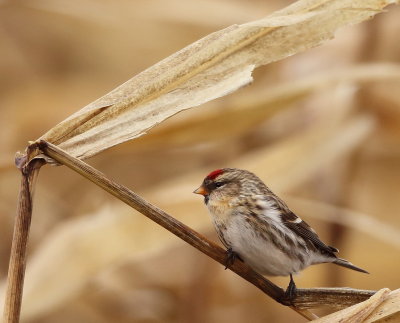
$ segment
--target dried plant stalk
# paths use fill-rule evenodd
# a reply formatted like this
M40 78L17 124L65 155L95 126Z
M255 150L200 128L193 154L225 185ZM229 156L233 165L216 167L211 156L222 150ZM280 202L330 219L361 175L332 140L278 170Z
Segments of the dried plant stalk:
M32 203L34 183L40 168L45 162L40 159L36 159L25 165L18 162L16 164L21 165L20 169L22 174L17 211L15 222L8 273L6 297L4 307L4 322L9 323L15 323L19 321L25 271L26 259L26 249L29 235L32 213Z

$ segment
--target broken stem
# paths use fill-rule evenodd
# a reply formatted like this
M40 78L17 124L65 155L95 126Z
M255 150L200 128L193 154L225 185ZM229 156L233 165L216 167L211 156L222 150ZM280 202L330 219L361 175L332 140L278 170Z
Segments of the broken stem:
M6 296L5 300L3 318L4 323L15 323L19 322L23 290L26 261L26 252L29 235L32 212L32 199L35 180L38 174L40 168L45 162L40 159L29 161L30 149L21 165L21 160L17 160L17 166L20 168L22 176L14 228L8 272Z

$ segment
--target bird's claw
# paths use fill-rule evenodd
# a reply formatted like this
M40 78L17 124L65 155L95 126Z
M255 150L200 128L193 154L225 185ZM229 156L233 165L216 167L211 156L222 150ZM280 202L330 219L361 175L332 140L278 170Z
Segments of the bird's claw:
M290 282L283 296L284 300L285 303L289 303L290 305L294 305L294 303L293 302L296 297L296 294L297 288L294 282L292 275L290 275Z
M231 249L233 248L228 248L226 252L227 256L226 254L225 266L225 270L227 269L234 264L235 260L238 259L242 261L242 260L238 254Z

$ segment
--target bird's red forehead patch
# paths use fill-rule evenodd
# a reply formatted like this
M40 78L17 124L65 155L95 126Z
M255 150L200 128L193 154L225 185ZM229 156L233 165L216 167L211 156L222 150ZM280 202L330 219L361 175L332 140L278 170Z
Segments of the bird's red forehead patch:
M206 178L212 180L213 180L218 176L224 172L223 169L219 169L215 170L209 174L208 174Z

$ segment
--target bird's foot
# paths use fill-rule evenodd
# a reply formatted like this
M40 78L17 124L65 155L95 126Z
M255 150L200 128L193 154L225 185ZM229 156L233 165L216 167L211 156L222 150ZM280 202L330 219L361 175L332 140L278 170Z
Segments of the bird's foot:
M290 304L290 305L294 305L294 303L293 302L296 296L297 287L296 286L293 279L292 275L290 273L290 282L284 294L284 301Z
M225 269L225 270L234 264L235 260L238 259L242 261L243 261L237 253L232 250L232 248L228 248L226 252Z

